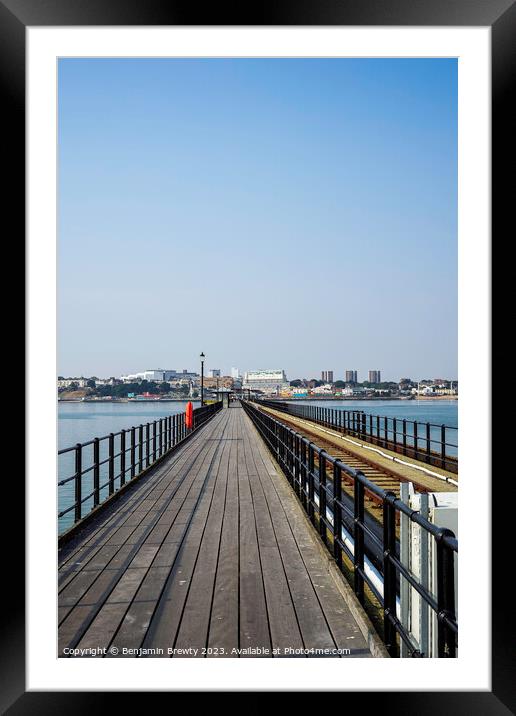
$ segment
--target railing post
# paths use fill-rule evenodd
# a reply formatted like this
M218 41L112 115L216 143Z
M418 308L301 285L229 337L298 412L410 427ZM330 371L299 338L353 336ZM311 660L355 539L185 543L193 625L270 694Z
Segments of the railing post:
M436 539L437 557L437 589L438 617L438 657L454 658L456 654L455 633L445 624L444 617L455 621L455 598L454 575L454 552L444 544L444 536L456 537L451 530L443 528L440 536Z
M362 428L361 433L362 431L362 439L366 440L365 439L367 435L367 417L365 413L362 413L361 418Z
M294 434L290 429L288 432L289 456L289 470L291 477L291 482L293 485L294 477Z
M295 472L294 476L295 482L295 490L299 499L301 495L300 490L301 479L300 458L301 451L300 448L300 437L297 432L294 437L295 459Z
M342 550L341 546L342 534L342 517L341 508L342 488L341 469L338 464L334 464L333 469L333 504L332 508L333 514L333 554L339 568L342 568Z
M94 464L93 473L93 507L98 506L100 501L99 497L100 487L100 471L99 460L100 462L99 453L99 438L95 437L93 444L93 460Z
M360 472L357 472L354 477L354 559L354 592L362 605L364 602L364 579L363 575L364 571L364 535L363 528L365 515L364 514L364 485L360 478L364 475Z
M135 428L134 425L131 429L131 442L130 449L131 465L130 470L132 479L135 475L135 470L136 448L136 441Z
M418 424L415 420L413 423L413 431L414 451L414 458L418 460Z
M419 571L421 586L428 591L429 588L430 577L429 570L429 533L424 529L420 529L420 538ZM428 657L429 653L429 606L425 600L419 599L419 618L420 650L423 656ZM428 493L422 493L420 497L420 506L419 513L425 520L429 520L429 498Z
M327 480L327 470L326 451L322 450L319 454L319 532L324 543L327 544L326 512L327 498L326 490Z
M384 596L383 600L384 624L384 638L387 649L391 657L397 656L396 631L390 617L396 617L396 569L390 558L395 555L396 538L395 509L393 503L397 496L391 491L385 493L383 500L383 552Z
M77 442L75 450L75 499L74 518L75 522L80 521L82 516L82 445Z
M145 449L146 457L146 467L149 467L150 463L150 425L148 422L146 425L145 435L146 451Z
M159 456L161 457L163 453L163 435L164 431L163 426L163 419L159 418Z
M313 524L315 521L314 498L314 445L310 442L308 446L308 512L310 519Z
M426 424L426 462L429 463L431 462L431 431L430 424L428 421Z
M125 484L126 464L126 430L122 428L120 436L120 486L123 486Z
M307 458L307 454L306 445L305 441L301 437L301 472L300 477L301 489L300 496L302 504L307 511L307 463L306 465Z
M441 466L444 470L446 467L446 427L443 423L441 426Z
M153 463L156 459L157 449L157 428L156 421L153 421L153 446L152 459Z
M109 469L108 477L109 485L109 495L112 495L114 492L114 434L110 432L108 444L109 448L109 461L108 465Z
M384 445L387 449L388 447L388 420L387 416L384 416Z
M287 471L287 478L290 484L292 484L291 467L291 434L289 430L285 428L284 434L285 454L285 463Z
M143 471L143 424L139 424L139 443L138 447L139 459L139 473Z
M394 416L393 421L393 438L394 448L394 452L397 452L397 420Z
M400 511L399 538L400 547L399 550L399 556L401 564L408 569L410 569L411 522L408 516ZM403 627L409 632L411 628L409 613L410 583L400 574L399 580L400 606L400 621ZM409 482L402 482L400 485L400 500L409 506ZM400 638L400 657L405 658L410 656L410 652L404 640ZM421 653L421 637L419 640L420 651Z

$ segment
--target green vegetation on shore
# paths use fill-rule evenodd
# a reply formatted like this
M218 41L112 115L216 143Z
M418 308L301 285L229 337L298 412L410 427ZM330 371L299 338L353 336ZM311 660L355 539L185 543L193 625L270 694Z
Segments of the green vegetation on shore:
M65 399L82 397L91 398L111 398L116 399L127 398L130 393L136 396L148 393L152 395L167 396L187 399L190 390L188 385L182 385L177 388L166 382L161 383L144 380L140 382L116 384L114 385L101 385L95 386L95 381L91 380L87 382L87 387L80 391L76 390L72 384L67 390L60 392L59 397ZM198 391L194 389L193 394L194 398L198 396Z

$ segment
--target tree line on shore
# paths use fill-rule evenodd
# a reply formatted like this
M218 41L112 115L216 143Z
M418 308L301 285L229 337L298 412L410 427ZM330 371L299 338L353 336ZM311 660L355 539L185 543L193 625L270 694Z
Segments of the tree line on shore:
M188 385L173 386L168 382L158 382L145 380L138 382L109 385L96 385L94 380L92 379L85 384L88 390L88 396L97 397L127 398L128 394L141 395L148 393L154 395L162 395L173 394L182 397L188 397L190 390ZM72 391L79 388L78 384L74 385L73 383L68 387L67 391ZM192 397L198 397L198 391L194 389Z

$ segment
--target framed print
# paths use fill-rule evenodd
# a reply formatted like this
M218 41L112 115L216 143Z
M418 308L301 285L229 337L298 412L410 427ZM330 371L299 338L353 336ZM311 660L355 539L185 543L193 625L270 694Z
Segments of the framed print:
M343 697L380 707L386 699L403 712L505 714L514 708L503 546L511 539L498 507L504 471L491 470L490 237L500 234L513 189L502 177L512 163L508 81L514 71L515 5L508 0L486 3L325 3L294 8L282 2L249 9L223 7L200 14L179 4L40 2L3 0L0 5L2 87L10 150L6 205L17 209L17 247L26 246L27 406L25 512L20 481L7 478L17 533L7 546L2 661L3 709L10 713L92 710L103 691L344 691Z

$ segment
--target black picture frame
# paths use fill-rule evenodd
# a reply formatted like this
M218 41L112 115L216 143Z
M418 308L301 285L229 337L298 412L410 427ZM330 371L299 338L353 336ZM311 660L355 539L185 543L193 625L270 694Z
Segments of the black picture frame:
M171 0L88 0L0 0L0 75L5 139L12 157L6 160L8 180L3 193L4 218L14 218L19 265L24 263L25 203L25 35L27 26L171 25L234 25L490 26L492 38L492 233L501 241L503 227L510 227L509 213L514 203L514 179L506 180L515 167L514 134L509 106L509 83L515 74L516 6L513 0L342 0L323 0L304 2L265 0L259 4L215 3L201 10L197 4ZM511 542L509 520L504 519L496 499L507 476L501 471L493 470L492 494L495 511L492 521L492 692L367 692L367 706L400 714L508 714L515 710L514 673L511 662L514 646L514 612L508 592L501 560ZM65 692L25 692L25 587L23 530L17 526L17 538L3 543L4 608L1 613L1 633L0 670L2 686L0 708L14 715L27 713L50 714L73 712L77 716L102 707L98 700L107 698L112 705L117 694ZM6 485L11 494L4 504L5 516L7 504L23 505L20 481L9 481L4 473L4 500ZM349 699L363 700L364 693L345 693L342 704L347 707ZM489 579L487 565L479 565L478 579ZM480 538L488 538L490 525L479 526ZM140 701L140 694L132 694L133 708ZM10 330L11 319L7 318L4 330Z

